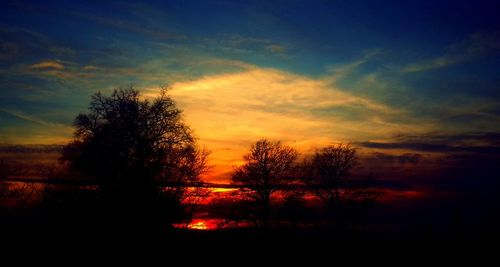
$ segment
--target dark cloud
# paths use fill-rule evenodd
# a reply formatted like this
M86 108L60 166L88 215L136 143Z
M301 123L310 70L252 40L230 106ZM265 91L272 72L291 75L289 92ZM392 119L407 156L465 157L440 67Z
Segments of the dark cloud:
M0 145L0 153L46 153L61 152L62 150L62 145L48 145L39 144L35 145Z
M372 142L361 142L357 144L363 147L369 148L382 149L405 149L418 151L431 152L442 152L440 153L459 152L482 153L489 154L500 154L500 147L492 146L456 146L445 144L418 143L408 142L394 142L390 143Z
M14 58L18 53L19 51L19 45L13 42L1 42L0 45L0 61L7 60Z
M426 152L455 153L468 153L491 154L500 154L500 133L492 132L488 132L486 133L472 133L451 135L441 134L413 135L397 136L396 141L390 142L375 142L369 141L356 143L361 147L377 149L403 149Z
M415 164L419 163L422 159L423 155L416 153L407 153L400 155L395 155L379 152L375 152L371 155L378 161L385 163L389 163L410 164Z
M441 56L429 59L416 63L410 64L402 69L402 72L413 72L426 71L445 67L482 56L487 55L488 53L496 51L500 49L500 32L477 32L472 34L466 39L458 43L455 43L449 46L446 53Z
M480 141L497 144L500 144L500 132L477 132L475 133L466 133L450 135L451 134L446 134L432 133L424 135L403 135L397 136L398 139L403 140L419 140L433 142L450 143L455 142L459 142L463 143L468 142Z
M144 24L140 24L126 20L115 19L107 17L102 17L98 16L81 14L77 14L84 18L88 19L96 23L112 27L119 29L128 31L150 37L154 39L163 40L176 40L188 38L185 35L172 32L164 29L153 27L149 25Z
M405 135L397 136L393 142L361 142L356 145L381 151L366 154L361 163L364 168L358 171L373 173L376 178L388 188L408 188L412 190L420 190L437 195L446 195L449 200L458 199L490 201L497 196L500 191L500 133L494 132L452 134L433 133L424 135ZM405 150L416 151L397 155L394 150Z
M484 111L487 113L494 116L500 116L500 104L496 105L495 106L490 108ZM498 82L500 83L500 79Z
M15 65L21 63L31 63L49 58L72 58L76 56L76 51L62 44L65 42L56 41L45 35L31 30L18 27L9 27L0 24L0 64L4 66Z

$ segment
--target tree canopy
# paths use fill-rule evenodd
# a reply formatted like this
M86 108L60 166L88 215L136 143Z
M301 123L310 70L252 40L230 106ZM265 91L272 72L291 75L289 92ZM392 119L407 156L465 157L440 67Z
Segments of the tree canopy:
M244 156L245 164L235 169L232 178L233 183L243 185L250 190L249 194L260 206L260 220L263 227L267 228L269 221L269 213L270 197L272 193L288 182L291 177L291 172L293 168L293 164L298 155L297 151L292 147L284 145L280 142L275 142L265 139L261 139L251 146L249 153Z
M78 115L74 121L75 132L73 140L64 147L62 160L68 163L71 168L96 183L103 195L136 205L148 208L157 205L161 209L161 201L168 201L178 207L188 192L187 186L200 182L200 175L207 170L207 151L198 149L192 132L182 119L182 112L163 88L157 97L150 100L143 98L136 89L117 89L109 96L98 93L92 96L88 113Z
M63 159L69 162L72 167L94 179L103 186L130 183L138 184L159 181L184 181L188 179L195 179L204 170L205 164L204 160L192 160L198 158L195 140L190 129L182 120L182 111L176 107L175 102L167 95L166 90L162 90L159 96L151 101L142 99L138 91L131 88L115 90L109 97L99 93L92 96L88 113L78 115L74 122L75 129L74 140L64 148Z

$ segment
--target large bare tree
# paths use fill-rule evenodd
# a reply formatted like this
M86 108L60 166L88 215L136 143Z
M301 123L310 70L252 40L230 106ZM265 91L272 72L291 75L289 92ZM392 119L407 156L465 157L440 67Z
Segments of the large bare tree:
M186 186L200 183L200 176L207 168L207 151L199 149L189 127L183 121L182 112L165 90L161 90L159 96L151 100L143 99L136 89L116 89L109 97L99 93L92 96L88 113L78 115L74 121L75 131L73 141L64 147L62 159L75 170L95 181L104 197L117 198L129 205L150 208L157 205L159 210L168 211L165 206L175 206L185 199L188 192Z
M259 226L265 228L269 228L269 215L271 195L289 180L291 172L293 168L293 164L297 157L298 153L294 148L284 145L280 142L273 142L266 139L261 139L251 146L249 153L244 156L245 163L241 166L235 169L232 178L233 183L242 186L242 190L246 192L250 197L254 199L259 206L260 213L259 220Z

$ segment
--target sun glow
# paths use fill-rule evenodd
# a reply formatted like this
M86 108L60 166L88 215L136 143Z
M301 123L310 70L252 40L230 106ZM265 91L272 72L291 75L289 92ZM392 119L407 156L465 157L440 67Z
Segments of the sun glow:
M383 138L395 130L399 131L411 128L412 132L417 131L413 125L394 124L383 118L401 115L402 111L362 96L355 95L346 90L341 90L330 79L319 77L311 77L273 69L254 66L238 72L210 75L198 79L173 83L169 92L183 110L186 118L200 139L200 143L206 145L211 151L211 161L214 167L206 178L212 182L227 183L234 166L241 165L241 157L252 142L263 137L282 141L293 146L303 152L312 152L316 148L334 142L344 141L349 142L377 137ZM151 87L143 90L145 97L155 97L158 93L158 87ZM362 120L351 119L362 116Z
M200 220L190 223L187 227L188 229L197 230L207 230L209 229L205 222Z
M213 188L212 191L214 193L224 193L233 192L239 189L233 188Z

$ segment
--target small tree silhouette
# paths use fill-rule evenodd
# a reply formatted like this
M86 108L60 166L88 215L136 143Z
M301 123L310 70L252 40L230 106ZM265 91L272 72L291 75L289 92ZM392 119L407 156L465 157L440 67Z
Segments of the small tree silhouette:
M334 220L338 222L343 219L342 212L342 208L347 195L349 172L356 163L355 149L347 144L330 145L317 151L313 157L304 161L304 174L303 178L308 185L313 188L315 193L325 204L328 210L332 214Z
M298 154L294 148L281 144L281 142L272 142L266 139L261 139L251 146L249 153L244 156L245 164L235 169L232 178L233 183L244 187L242 190L253 199L255 200L259 207L260 212L258 225L263 228L269 228L269 215L271 194L287 182L293 168L293 164Z
M88 113L78 115L74 122L75 129L74 140L64 147L62 160L67 162L71 168L83 174L97 183L103 198L123 206L128 213L132 213L135 207L137 217L142 217L141 220L153 219L159 221L170 220L187 193L186 186L200 183L200 176L207 168L207 150L196 149L196 143L190 129L182 120L182 111L177 108L174 101L168 96L166 90L162 89L159 96L150 101L142 99L137 89L117 89L109 96L105 96L100 93L93 94ZM154 209L156 213L143 213ZM170 211L170 215L163 214Z

